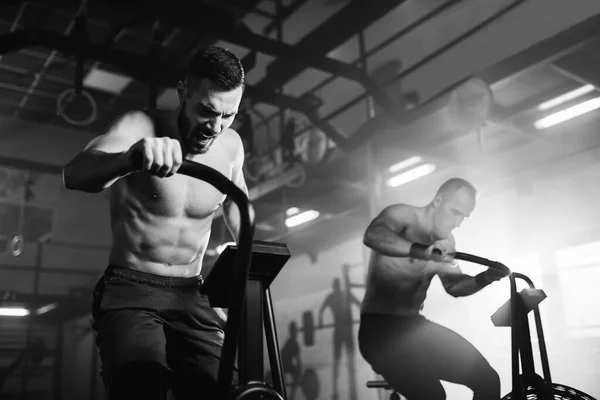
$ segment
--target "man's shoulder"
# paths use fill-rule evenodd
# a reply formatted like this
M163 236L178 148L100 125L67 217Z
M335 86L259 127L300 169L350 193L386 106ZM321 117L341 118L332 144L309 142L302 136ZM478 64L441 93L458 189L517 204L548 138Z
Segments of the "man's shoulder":
M230 145L234 147L238 148L243 145L241 137L239 133L233 129L232 128L228 128L223 132L222 136L224 140L225 141Z
M244 154L244 147L243 142L240 135L233 129L229 128L221 134L221 142L226 149L228 153L233 155L233 158L238 158L236 157Z
M401 215L406 216L412 215L417 216L420 211L420 207L417 207L412 205L401 203L396 203L388 206L384 209L387 213L396 215L397 214Z

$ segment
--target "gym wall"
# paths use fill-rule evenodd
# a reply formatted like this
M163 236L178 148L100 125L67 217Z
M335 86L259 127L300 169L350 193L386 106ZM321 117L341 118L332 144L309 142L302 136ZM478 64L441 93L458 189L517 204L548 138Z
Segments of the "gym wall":
M0 146L0 157L19 155L23 162L16 162L13 167L0 166L0 180L4 189L0 196L0 272L0 291L9 289L20 294L47 296L73 296L74 301L89 309L91 305L91 290L107 263L110 235L107 197L102 194L86 194L63 189L59 168L93 137L87 132L40 125L1 117L0 124L11 136L7 146ZM87 313L67 322L63 326L53 323L28 326L20 319L0 319L0 368L9 366L27 345L28 338L43 338L47 351L39 364L22 363L4 384L2 393L8 398L51 398L58 389L63 399L92 399L91 392L100 392L98 370L93 355L96 351L90 326L90 317ZM20 232L26 238L22 254L13 257L10 247L10 239ZM42 165L56 173L39 173L36 168Z

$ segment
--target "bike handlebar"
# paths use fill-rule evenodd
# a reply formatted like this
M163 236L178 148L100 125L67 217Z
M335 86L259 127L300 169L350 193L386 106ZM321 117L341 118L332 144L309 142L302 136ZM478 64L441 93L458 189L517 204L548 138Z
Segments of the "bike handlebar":
M244 192L229 179L213 168L188 160L184 160L177 173L185 175L207 182L224 194L228 195L237 206L240 214L240 229L237 245L238 249L235 262L236 266L233 271L233 287L229 288L233 296L233 302L229 310L225 331L225 339L223 345L218 374L218 384L221 394L221 398L227 398L232 380L240 328L243 304L245 299L246 285L249 275L251 261L254 230L254 220L251 213L252 205Z
M456 259L478 264L501 271L507 276L508 276L512 273L510 269L502 263L467 253L457 252L452 254L453 258ZM435 248L432 253L441 256L441 251Z
M501 271L507 276L511 274L511 270L506 266L498 261L494 261L481 257L467 253L459 252L454 253L454 258L456 259L478 264Z

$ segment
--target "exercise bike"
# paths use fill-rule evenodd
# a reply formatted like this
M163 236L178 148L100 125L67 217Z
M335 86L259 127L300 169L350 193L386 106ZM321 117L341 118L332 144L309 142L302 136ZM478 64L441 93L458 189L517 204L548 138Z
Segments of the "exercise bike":
M538 305L546 296L543 290L535 288L530 278L523 274L512 271L502 263L466 253L456 252L455 259L478 264L504 272L510 280L510 299L491 316L495 326L510 326L511 335L512 361L512 391L501 399L506 400L595 400L593 397L583 392L565 385L552 382L550 372L547 353ZM543 377L537 374L535 370L529 323L527 315L530 311L534 312L535 323L539 345ZM529 287L517 293L516 282L517 278L526 282Z
M218 302L227 303L228 315L218 374L218 393L215 400L283 400L286 396L281 359L279 352L270 292L264 290L263 282L254 281L249 284L253 254L257 255L257 262L279 258L279 269L289 257L289 252L279 249L255 252L253 240L254 232L254 221L250 214L251 205L246 195L231 181L215 169L185 159L177 172L209 183L224 194L228 195L237 206L240 214L240 232L236 250L230 247L223 252L217 262L222 261L219 268L216 263L201 288L201 292L208 294L211 306L222 307ZM262 361L262 349L263 337L256 332L261 330L263 321L268 332L266 337L274 380L275 388L263 382ZM257 269L262 278L272 280L277 272L259 265ZM239 378L237 384L233 384L236 358L239 365Z

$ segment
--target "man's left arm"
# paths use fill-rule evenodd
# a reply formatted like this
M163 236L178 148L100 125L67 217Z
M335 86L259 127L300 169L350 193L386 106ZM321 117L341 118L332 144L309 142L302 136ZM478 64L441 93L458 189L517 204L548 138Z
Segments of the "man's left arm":
M442 263L438 275L446 292L454 297L459 297L468 296L478 292L484 287L479 284L473 276L463 273L457 263L455 264Z
M235 154L234 159L234 165L232 171L232 182L244 192L248 197L248 189L243 174L244 152L242 141L238 134L234 132L235 138L235 145L233 146ZM224 221L232 237L237 244L238 242L241 222L240 215L237 205L228 196L223 204L223 213ZM250 217L254 219L254 211L252 207L250 209Z
M451 263L442 262L438 274L438 275L446 292L454 297L462 297L474 294L481 290L485 285L481 283L480 279L476 279L476 277L463 273L454 259ZM456 245L454 236L451 234L447 239L451 242L453 249Z
M444 263L440 268L438 274L446 292L455 297L469 296L479 291L490 284L503 278L504 274L496 269L491 268L475 276L468 275L463 273L457 264L450 264Z

